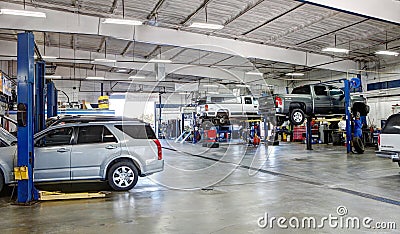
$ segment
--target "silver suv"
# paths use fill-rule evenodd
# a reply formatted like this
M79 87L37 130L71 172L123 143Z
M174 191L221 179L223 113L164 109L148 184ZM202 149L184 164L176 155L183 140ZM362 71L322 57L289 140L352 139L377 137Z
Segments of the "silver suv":
M163 171L164 165L161 146L153 131L149 125L138 121L108 121L106 122L71 123L50 127L35 135L34 182L45 182L87 180L107 180L112 189L122 191L131 189L136 185L139 176L146 176L158 172ZM0 192L5 185L15 183L13 169L16 164L17 151L16 143L17 139L2 128L0 135L1 150L0 155Z

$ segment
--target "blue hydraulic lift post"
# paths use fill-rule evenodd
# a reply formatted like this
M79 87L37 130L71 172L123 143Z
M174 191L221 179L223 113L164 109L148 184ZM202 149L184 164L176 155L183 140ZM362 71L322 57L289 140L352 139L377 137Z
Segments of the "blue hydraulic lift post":
M35 133L39 132L45 129L45 96L44 91L45 77L44 79L45 73L45 62L43 61L38 61L35 66L36 70L35 83L36 92L35 93Z
M53 82L51 81L47 83L47 118L57 116L57 91Z
M345 79L344 82L345 101L345 105L346 121L346 141L347 153L351 153L352 146L351 145L352 138L351 119L351 109L350 91L350 81L347 79Z
M34 112L33 108L34 106L34 36L32 32L18 33L17 60L17 69L18 89L17 100L19 108L18 119L19 119L18 130L18 146L17 167L27 167L28 175L27 179L18 180L18 196L17 203L22 204L26 204L37 199L37 195L34 188L33 179L34 146L34 120L33 122Z

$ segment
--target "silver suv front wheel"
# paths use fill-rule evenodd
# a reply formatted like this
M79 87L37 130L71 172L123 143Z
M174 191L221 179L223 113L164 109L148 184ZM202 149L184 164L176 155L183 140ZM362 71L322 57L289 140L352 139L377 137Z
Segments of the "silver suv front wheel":
M118 162L111 166L110 170L108 172L108 182L111 188L117 191L127 191L133 188L136 184L138 180L138 171L136 167L132 162L128 161L120 161L122 162Z

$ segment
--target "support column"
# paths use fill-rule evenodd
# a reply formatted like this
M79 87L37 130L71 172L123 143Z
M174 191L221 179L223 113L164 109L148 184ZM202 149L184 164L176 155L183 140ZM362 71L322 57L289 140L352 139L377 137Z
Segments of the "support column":
M345 100L345 104L346 122L346 141L347 153L351 153L351 149L352 149L351 145L352 139L351 120L351 110L350 91L350 83L348 79L346 79L345 81L344 79L344 84Z
M47 83L47 118L57 116L57 94L58 96L57 91L53 82L51 81Z
M34 145L34 110L33 112L34 104L34 37L33 33L20 33L18 36L17 59L17 66L18 92L17 96L18 110L17 118L18 120L18 147L17 168L23 171L28 171L27 176L23 173L21 173L21 180L18 180L18 196L17 203L22 204L27 204L37 199L37 194L34 189L33 180Z
M307 150L313 150L312 147L312 128L311 124L312 120L312 117L307 117L306 128L306 144Z
M35 97L35 133L41 131L46 128L45 123L45 95L44 91L45 77L44 79L45 73L45 63L44 61L40 61L36 63L35 68L36 68L35 85L36 90Z

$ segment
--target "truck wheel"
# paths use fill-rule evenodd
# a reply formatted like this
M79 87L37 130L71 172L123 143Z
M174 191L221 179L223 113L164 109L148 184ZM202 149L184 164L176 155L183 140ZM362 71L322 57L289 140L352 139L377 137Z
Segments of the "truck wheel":
M207 120L203 121L201 125L204 130L210 130L214 125L211 121Z
M293 109L290 113L290 122L294 125L300 125L304 123L305 119L305 115L303 110L299 109Z
M285 121L285 119L281 117L277 117L276 120L276 122L277 126L281 126Z
M360 116L367 116L369 112L369 106L368 106L363 103L356 103L353 105L352 112L354 116L355 116L358 111L360 114Z
M365 150L364 145L362 141L359 137L355 137L353 140L353 145L355 149L356 152L360 154L363 154Z

